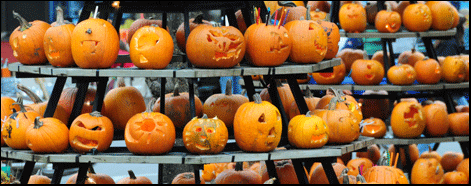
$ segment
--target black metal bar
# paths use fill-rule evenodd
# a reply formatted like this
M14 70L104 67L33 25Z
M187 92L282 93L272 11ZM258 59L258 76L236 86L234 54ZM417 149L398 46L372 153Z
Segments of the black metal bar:
M238 26L237 21L235 14L235 13L234 9L226 9L225 12L227 16L229 25L234 27L240 29Z
M438 148L440 144L441 143L435 143L432 149L434 151L436 151Z
M195 165L197 164L193 165L194 169L195 184L201 184L200 173L200 168L201 170L203 165Z
M161 84L160 101L160 110L162 114L165 114L165 94L166 78L161 78L160 81L161 79Z
M23 184L27 184L30 178L30 176L31 176L36 162L32 161L26 161L22 171L22 173L20 177L20 183Z
M377 1L377 12L381 11L382 10L386 10L385 3L384 5L385 1Z
M456 110L453 99L451 93L451 92L442 91L443 96L445 104L446 104L448 113L455 113L456 111Z
M381 41L383 53L383 61L385 73L386 74L389 68L389 58L387 54L388 54L387 47L386 39L382 38ZM391 84L388 79L389 78L385 78L387 79L387 84Z
M118 34L119 36L120 34L120 33L119 29L121 24L122 18L123 13L121 9L120 8L116 10L114 16L113 21L112 23L116 30Z
M301 114L306 114L309 110L306 103L303 95L298 83L296 79L295 80L292 76L288 76L287 79L289 85L292 93L297 105L299 110Z
M69 118L68 125L69 126L72 124L73 120L81 114L82 109L88 88L89 82L87 81L78 81L77 84L78 89L77 92L75 99L73 108L71 114Z
M162 28L165 29L166 29L167 25L167 21L168 17L166 12L165 12L163 13L162 14Z
M324 171L328 180L330 184L339 184L339 182L335 172L332 165L333 159L332 157L328 157L330 158L323 158L323 161L322 159L321 163L324 169ZM335 160L336 158L334 156Z
M189 98L190 106L191 118L194 118L196 115L195 106L195 102L194 85L194 80L195 79L191 78L189 80L188 78L189 92Z
M278 109L281 115L282 121L282 138L278 146L283 146L289 144L287 137L288 126L289 124L289 120L286 113L285 112L282 102L279 95L276 83L274 78L273 78L269 75L267 75L267 78L270 85L269 84L268 90L272 104L276 106Z
M103 102L105 95L106 89L107 87L108 77L104 77L99 80L97 84L97 89L94 102L93 103L93 111L97 111L101 112L102 106L103 106Z
M280 184L276 169L276 167L273 160L266 160L265 163L267 168L267 172L269 176L269 178L277 178L274 180L274 184Z
M51 96L49 99L44 115L44 117L51 117L53 116L55 111L62 92L66 81L67 79L67 77L57 77L54 86Z
M469 158L469 141L465 142L459 142L461 149L465 159L468 158Z
M80 163L79 166L79 168L77 176L76 184L84 184L87 176L88 168L93 165L91 165L88 163Z
M340 7L340 1L332 1L332 3L330 11L330 21L333 23L337 24L339 28L341 28L339 24L339 19L338 15Z
M438 61L438 59L436 53L436 52L433 46L432 39L430 38L423 37L422 39L424 43L427 53L428 57L432 59L434 59Z
M84 8L83 6L79 19L80 20L76 23L79 23L84 20L88 19L90 16L91 11L92 7L95 7L94 1L85 1Z
M383 55L392 54L394 54L392 43L393 43L393 39L387 39L388 47L389 51L388 49L389 53L383 53ZM389 58L388 64L387 64L388 66L388 70L391 66L395 65L395 62L394 55L390 55Z
M249 100L249 101L253 101L253 95L255 94L255 90L252 78L251 76L243 76L245 89L247 90L247 96Z
M309 181L304 170L304 167L301 160L296 159L292 159L293 166L295 170L299 184L309 184Z
M51 182L51 184L60 184L61 180L63 176L63 174L65 167L64 169L64 164L58 163L53 163L53 167L54 171L53 176Z
M242 15L243 16L247 29L250 25L254 24L252 22L252 17L251 19L252 12L251 14L252 7L248 6L250 7L248 7L241 9ZM249 5L251 4L249 3L248 3Z
M185 38L185 48L186 46L186 41L188 40L189 32L190 34L189 19L189 12L185 10L184 13L184 22ZM185 54L185 58L188 66L190 69L192 66L192 65L189 61L188 57Z

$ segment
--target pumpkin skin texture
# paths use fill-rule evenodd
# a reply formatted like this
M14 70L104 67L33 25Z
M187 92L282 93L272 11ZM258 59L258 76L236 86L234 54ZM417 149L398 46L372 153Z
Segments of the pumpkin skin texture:
M75 24L68 24L64 23L63 10L59 6L56 8L57 14L57 18L55 26L51 27L45 32L44 37L43 44L46 57L49 62L52 66L59 67L67 67L76 66L72 56L71 45L71 41L72 33L75 27Z
M77 24L72 34L71 46L73 58L78 67L87 69L94 68L109 68L113 65L117 58L119 50L119 36L116 30L111 23L105 20L101 19L90 18Z
M173 40L168 31L155 25L141 27L135 32L132 38L129 46L130 50L129 52L131 60L138 68L147 69L162 69L166 67L170 62L173 56L174 47ZM159 55L155 55L155 51L159 51Z
M362 121L364 124L361 130L361 135L364 136L379 138L380 138L384 137L387 131L387 129L386 125L383 120L382 120L378 118L369 118Z
M429 151L426 151L421 154L420 154L419 158L434 158L438 160L440 163L442 158L441 155L436 151L432 151L432 149L429 145Z
M312 112L313 112L317 104L321 98L315 97L313 97L312 93L307 88L307 94L304 98L305 101L309 110ZM300 114L300 112L296 102L294 100L291 104L291 105L289 108L289 112L288 114L290 118L290 120L294 117Z
M435 30L439 30L444 31L452 28L455 22L455 16L458 12L454 6L450 3L447 3L439 1L429 1L425 3L430 9L432 16L432 23L431 27Z
M44 50L43 43L44 35L48 28L50 28L50 25L44 21L36 20L32 22L28 22L18 14L13 11L13 16L19 20L20 24L11 34L9 40L10 45L13 51L13 55L21 64L28 65L37 65L46 63L47 59Z
M260 175L251 170L240 170L240 171L233 169L227 169L218 174L214 181L215 184L262 184Z
M349 170L347 174L353 176L357 176L359 173L359 167L362 166L363 166L363 170L366 170L372 167L373 167L374 163L369 159L367 158L357 158L349 161L346 166Z
M126 41L129 45L131 41L131 39L137 30L145 26L156 25L158 25L161 29L162 27L162 20L155 20L149 19L142 18L138 19L133 22L128 30L128 35L126 39ZM168 26L167 26L166 30L170 33Z
M343 5L342 5L339 11L339 21L341 28L350 33L359 33L365 31L367 23L366 11L364 7L362 5L354 3L347 3Z
M177 45L181 52L185 53L186 45L186 41L184 25L187 23L182 22L184 23L181 23L177 30L175 34L175 37L177 41ZM189 26L190 30L190 34L193 30L193 29L201 25L210 25L212 24L208 21L203 19L202 15L200 15L195 18L192 18L188 21L190 22Z
M329 182L326 175L323 167L321 163L320 165L316 166L310 177L309 184L329 184ZM336 177L340 176L341 172L347 167L345 165L338 163L334 163L332 164L335 174L336 172Z
M217 117L209 118L205 115L202 116L204 117L200 118L195 117L186 124L183 133L183 142L186 149L192 153L203 154L217 154L223 151L228 139L228 132L227 128L222 120L218 119Z
M414 68L417 74L417 81L422 84L435 84L439 82L442 77L442 70L440 64L434 59L423 59L425 60L420 60L415 63Z
M469 134L469 112L463 112L459 113L452 113L448 115L450 130L449 129L450 134L457 136L468 136Z
M148 178L144 176L138 176L137 178L132 170L128 170L128 172L130 176L122 179L117 182L116 184L152 184L151 180Z
M66 125L59 120L55 118L47 118L35 117L34 125L30 125L26 128L25 137L25 142L30 150L36 153L59 153L63 152L68 149L69 143L68 137L69 135L69 130Z
M442 66L442 77L446 82L451 83L459 83L464 81L466 77L466 65L464 61L460 58L449 56L447 56L443 62Z
M371 60L375 60L379 62L381 63L379 64L382 64L384 68L384 55L382 50L378 50L380 51L375 52L372 57ZM388 54L388 60L390 57L389 52Z
M175 177L172 181L171 184L195 184L195 176L193 172L183 172L185 173L181 173L176 176ZM200 179L200 184L205 184L205 183L204 179Z
M202 25L195 28L188 37L186 48L186 53L190 61L194 66L202 68L231 68L238 64L244 57L246 49L246 44L244 36L237 28L230 26L214 27L210 25Z
M320 117L313 115L312 116L309 110L306 115L298 115L292 118L289 123L288 130L288 139L290 144L298 148L318 148L324 146L328 141L329 137L327 133L329 131L328 127L325 123Z
M356 157L359 158L366 158L370 159L375 165L377 163L381 156L381 152L379 146L375 144L374 144L367 147L367 151L365 152L356 152Z
M244 103L238 108L234 118L234 138L237 144L243 151L252 152L268 152L274 150L278 145L281 139L282 127L281 115L277 107L266 101L262 101L259 95L255 93L253 102Z
M434 104L430 104L423 107L423 111L426 121L426 127L424 133L427 136L435 137L439 137L443 136L448 133L449 128L448 113L446 107L441 106L437 103L432 103Z
M114 180L108 175L101 173L95 173L92 166L91 168L90 166L89 171L86 176L87 176L87 179L86 179L84 184L115 184ZM77 178L77 173L75 173L67 180L66 184L76 184Z
M457 167L456 166L456 171L458 171L462 172L466 174L466 177L470 178L469 177L469 158L467 158L465 159L459 163Z
M108 117L101 115L101 113L97 111L93 112L79 115L71 124L68 138L70 142L71 148L80 153L85 153L89 152L94 148L99 152L103 152L107 150L110 146L112 142L114 133L114 129L113 125L111 121Z
M403 24L406 29L413 32L422 32L426 31L430 29L432 25L432 13L430 9L427 5L423 4L411 4L405 8L402 17Z
M375 182L381 184L409 184L409 180L408 179L404 174L404 173L401 169L395 168L391 166L375 166L371 168L370 168L365 171L363 175L367 183L368 182Z
M274 161L275 167L279 180L280 184L299 184L295 170L291 160L276 160L278 161Z
M467 175L465 173L457 171L452 171L454 172L448 172L444 174L444 180L445 178L444 184L469 184L469 178L465 176Z
M455 170L458 165L458 164L462 162L464 158L464 154L459 152L453 152L449 151L444 153L441 160L440 161L441 166L442 164L443 169L445 172L449 172Z
M327 85L331 84L329 85L341 84L345 78L346 74L346 67L342 60L341 59L341 64L333 67L333 72L327 72L311 73L313 78L316 82L318 84Z
M356 60L361 59L367 59L367 57L366 52L360 49L356 49L344 48L346 49L342 49L337 55L337 57L340 57L345 65L346 67L346 74L349 74L351 70L352 65Z
M347 110L335 110L323 109L319 109L314 111L314 115L321 117L326 123L329 129L328 134L329 137L328 142L330 144L332 143L337 144L348 143L352 142L358 138L360 134L360 128L359 123L354 115L351 111Z
M361 60L356 60L352 65L352 71L351 76L354 82L359 85L379 85L384 77L385 73L384 67L377 61L375 60L363 60L359 59Z
M439 161L433 158L429 158L425 159L418 159L414 164L411 171L411 184L443 184L444 182L444 171Z
M270 67L274 66L278 66L284 63L289 56L291 49L292 45L292 41L291 37L286 29L282 26L278 30L278 26L270 25L266 26L266 24L262 23L260 24L253 24L248 27L244 35L246 43L246 54L245 56L249 63L255 66Z
M320 24L321 27L323 27L325 34L326 32L327 38L327 51L324 57L324 59L330 59L334 58L337 54L339 49L339 45L338 44L340 40L340 34L339 29L337 25L329 21L317 20L317 23Z
M420 136L424 130L426 126L426 122L425 118L423 114L423 110L422 106L418 103L412 102L399 102L394 108L391 115L391 125L394 135L401 138L414 138Z
M400 64L393 66L389 69L387 73L387 77L390 82L395 85L411 85L415 82L416 78L416 72L414 68L410 65L406 64L402 65L403 64Z
M75 100L78 90L78 88L74 87L70 87L72 88L65 88L62 92L59 99L58 105L59 107L59 105L65 109L69 116L70 116L72 111ZM91 113L93 109L93 104L91 104L95 99L96 94L96 90L92 88L88 88L88 90L87 90L82 108L81 114L87 113ZM102 111L104 107L103 105L102 109Z
M394 33L398 31L401 27L402 23L401 16L399 13L392 11L389 9L387 10L382 10L378 12L375 18L375 26L378 31L378 32L387 33Z
M417 61L424 60L425 56L424 54L420 52L415 50L415 49L410 50L412 51L405 51L401 53L398 57L398 63L407 64L412 65L410 66L415 66L415 64Z
M19 149L17 150L25 149L29 149L25 139L26 137L26 130L29 125L33 125L35 117L42 117L38 112L32 111L26 111L24 106L20 105L21 108L22 109L12 114L11 114L3 124L2 129L2 137L7 145L13 149Z
M127 149L134 154L143 154L147 155L156 154L163 154L169 152L173 148L175 141L175 128L170 118L163 114L156 112L142 112L144 113L139 113L130 118L126 126L124 135Z

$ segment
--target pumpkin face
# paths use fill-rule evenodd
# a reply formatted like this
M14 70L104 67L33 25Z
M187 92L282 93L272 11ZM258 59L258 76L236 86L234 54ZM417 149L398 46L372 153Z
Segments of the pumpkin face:
M336 56L339 49L338 42L339 44L340 38L340 34L339 29L337 25L331 22L327 21L318 20L317 23L321 24L320 25L324 30L327 36L327 51L325 55L324 59L331 59L335 57Z
M359 59L361 60L356 60L352 65L352 71L351 76L354 82L359 85L379 85L384 77L384 72L385 74L384 68L378 61L374 60L363 60Z
M169 152L172 149L175 142L175 128L170 118L163 114L156 112L144 112L135 115L131 117L126 125L124 136L125 138L126 146L131 153L135 154L161 154Z
M361 135L371 137L380 138L384 137L387 131L387 129L386 125L383 120L382 120L378 118L370 118L363 120L361 124L360 125L362 126L361 131Z
M131 60L133 64L140 68L147 69L162 69L166 67L170 62L173 56L174 47L173 40L168 31L164 29L157 26L152 25L142 27L135 32L130 42L130 51L129 51ZM159 51L159 55L154 55L155 51Z
M292 40L292 47L289 56L290 61L297 63L317 63L323 60L327 52L327 35L324 30L316 21L310 20L295 20L285 24L285 28L287 29Z
M90 152L91 149L95 148L97 151L102 152L108 149L112 142L114 132L114 128L111 120L101 114L100 112L95 111L93 112L79 115L72 123L70 127L69 138L70 144L73 149L77 152L81 153L85 153Z
M57 14L57 18L55 26L49 28L44 35L44 48L45 54L49 62L52 66L59 67L70 67L75 65L75 61L74 63L71 50L71 39L72 33L75 27L75 24L68 24L64 23L63 10L59 6L56 8Z
M403 138L414 138L422 134L424 130L426 125L426 121L424 116L422 107L419 103L411 102L399 102L394 108L391 115L391 125L394 135Z
M230 26L215 27L208 25L202 25L193 30L188 37L188 40L186 48L186 52L191 63L197 67L208 68L231 68L238 64L244 57L246 49L246 44L244 36L237 28Z
M298 115L291 119L289 123L288 130L288 139L291 145L295 146L299 148L318 148L324 146L328 141L329 136L328 135L328 128L324 121L318 116L311 115L310 111L305 115Z
M442 67L441 65L442 69L443 73L442 72L442 77L446 82L451 83L458 83L463 82L466 77L466 65L464 61L460 58L449 56L447 56L443 62Z
M256 101L242 104L237 111L234 118L234 137L238 146L244 151L253 152L268 152L274 150L277 146L281 139L282 127L281 115L277 107L266 101L262 101L258 94L254 94L254 100Z
M465 136L469 135L469 112L462 112L458 113L452 113L448 115L449 122L450 126L450 134L457 136Z
M417 81L422 84L435 84L439 82L442 77L442 70L440 64L434 59L423 59L425 60L420 60L416 62L414 68L417 74Z
M185 53L186 45L186 41L184 25L187 23L182 22L184 23L181 23L177 30L175 34L175 37L177 41L177 45L181 51ZM190 33L191 33L193 29L201 25L210 25L212 24L208 21L203 19L202 15L200 15L198 16L189 20L190 24L189 23Z
M426 121L426 127L424 133L427 136L435 137L439 137L443 136L447 133L448 133L449 128L448 113L446 109L446 107L444 107L436 103L432 104L430 104L423 107L424 114Z
M108 68L113 65L117 58L119 50L119 36L116 30L111 23L105 20L101 19L90 18L77 24L72 34L71 46L73 59L79 68Z
M367 182L376 182L380 184L409 184L409 179L405 176L403 171L397 168L395 168L391 166L374 166L374 167L367 169L363 176Z
M382 10L378 12L375 18L375 26L378 31L384 33L394 33L398 31L400 29L402 22L400 14L389 9L387 10Z
M367 21L366 12L365 8L361 5L359 4L347 3L343 5L342 5L339 11L339 21L341 28L345 30L346 32L353 33L353 32L357 33L362 32L366 29Z
M46 63L47 59L44 52L43 42L45 31L51 26L44 21L36 20L32 22L28 22L17 13L13 11L13 16L19 20L20 24L11 34L9 40L10 45L13 51L13 56L21 63L27 65L37 65Z
M414 68L410 65L406 64L403 65L399 64L394 66L393 66L389 69L387 73L387 77L390 82L395 85L409 85L413 84L416 79L416 72Z
M216 117L210 119L205 115L202 116L204 117L200 118L195 117L186 125L183 131L183 142L186 149L192 153L203 154L216 154L221 152L224 148L227 142L228 138L228 133L227 128L221 120Z
M131 43L131 39L136 31L142 27L146 26L157 25L161 28L162 28L162 20L154 20L151 18L149 19L142 18L135 20L131 25L128 30L128 34L126 40L126 41L129 45ZM170 33L168 26L167 26L166 30Z
M373 162L370 159L366 158L357 158L349 161L346 166L348 169L348 173L346 174L353 176L357 176L360 172L360 167L362 167L362 170L366 170L374 166Z
M326 72L312 73L312 76L314 80L315 80L317 84L327 85L331 84L329 85L341 84L345 78L346 74L346 67L342 60L341 59L341 64L333 67L333 72Z
M46 118L36 117L33 125L29 125L26 129L25 136L25 140L27 145L29 149L36 153L60 153L64 151L68 148L69 144L69 130L66 125L59 120L54 118Z
M357 119L351 111L347 110L329 110L321 109L314 111L314 115L321 117L325 121L327 125L329 130L328 134L329 138L328 143L348 143L352 142L358 138L360 134L360 128L359 123Z
M424 4L427 5L430 9L432 17L432 25L431 27L435 30L439 30L444 31L452 28L455 22L455 16L458 12L454 6L450 3L442 2L438 2L440 1L434 2L428 1L428 2Z
M35 117L39 117L42 118L42 116L38 113L34 111L26 111L22 105L20 105L21 110L14 113L9 116L6 121L4 121L2 128L2 137L7 145L13 149L29 149L25 139L26 137L26 130L29 125L33 125Z
M430 9L427 5L423 4L419 4L415 3L417 4L411 4L406 7L402 15L402 19L404 27L408 30L414 32L423 32L429 30L432 25L432 13Z
M309 12L311 19L311 20L315 21L318 20L322 20L326 19L327 15L327 13L314 8L315 9L313 9Z
M433 158L428 158L426 159L418 159L414 164L411 171L411 183L414 184L443 184L444 182L444 171L438 160Z
M265 67L278 66L284 63L289 56L291 49L292 45L292 41L291 37L286 29L282 25L279 30L278 27L279 26L269 25L263 24L252 24L246 31L244 35L246 43L246 56L245 56L250 63L255 66L263 66Z

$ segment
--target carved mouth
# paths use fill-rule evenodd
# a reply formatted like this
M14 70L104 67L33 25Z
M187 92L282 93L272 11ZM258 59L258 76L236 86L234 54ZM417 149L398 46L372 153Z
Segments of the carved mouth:
M359 16L356 14L352 15L348 15L348 17L352 19L353 18L357 18Z
M200 150L209 150L210 148L209 147L198 144L194 144L196 145L194 146Z
M87 139L77 136L76 136L73 141L74 144L82 144L80 145L86 146L92 148L96 148L98 145L98 141L94 140Z
M311 138L311 143L317 143L321 142L325 140L327 140L327 135L325 134L321 134L323 135L313 135Z
M85 41L81 41L81 46L83 47L88 47L90 48L90 52L91 54L95 54L97 45L98 45L99 41L89 40L83 40ZM85 46L84 45L85 43Z
M418 108L417 110L415 107L410 107L409 110L409 112L405 112L404 115L404 121L408 124L410 128L417 128L418 126L418 124L415 118L416 114L419 114Z

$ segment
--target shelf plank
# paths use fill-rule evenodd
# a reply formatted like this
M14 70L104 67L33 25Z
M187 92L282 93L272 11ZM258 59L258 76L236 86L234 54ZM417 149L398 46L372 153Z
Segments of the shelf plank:
M405 139L395 138L391 138L375 139L375 143L378 144L390 144L401 145L420 144L436 143L445 142L452 142L454 141L454 137L446 137L432 138L428 138L422 137L424 138Z
M456 28L451 29L446 31L438 31L432 30L424 32L411 32L407 31L404 27L401 30L395 33L381 33L379 32L375 29L368 29L361 33L347 33L343 30L340 31L340 36L342 37L355 38L384 38L388 39L403 38L427 37L445 37L454 36L457 32Z

